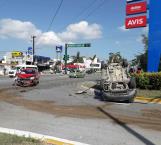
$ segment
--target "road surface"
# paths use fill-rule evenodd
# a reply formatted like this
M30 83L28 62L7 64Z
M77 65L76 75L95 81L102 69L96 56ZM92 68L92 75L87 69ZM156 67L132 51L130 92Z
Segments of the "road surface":
M77 141L93 145L136 145L140 145L149 144L147 145L161 144L161 107L157 104L142 104L136 103L130 104L122 103L106 102L100 101L99 96L91 96L87 94L76 94L77 91L81 90L81 84L86 81L95 81L99 79L99 75L90 75L83 79L71 79L66 76L51 75L49 76L41 76L40 84L35 87L23 88L12 86L13 79L0 77L0 123L1 127L16 129L49 135L70 140Z

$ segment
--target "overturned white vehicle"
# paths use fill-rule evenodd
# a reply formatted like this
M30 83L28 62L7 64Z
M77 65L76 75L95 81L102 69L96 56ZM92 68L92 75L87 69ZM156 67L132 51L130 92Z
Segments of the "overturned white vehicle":
M113 55L111 59L109 60L108 64L104 64L102 67L101 84L102 94L103 92L102 96L104 100L122 101L127 101L131 103L134 99L136 95L136 85L135 78L129 76L128 73L127 69L128 65L127 61L126 61L122 59L118 56L117 55Z

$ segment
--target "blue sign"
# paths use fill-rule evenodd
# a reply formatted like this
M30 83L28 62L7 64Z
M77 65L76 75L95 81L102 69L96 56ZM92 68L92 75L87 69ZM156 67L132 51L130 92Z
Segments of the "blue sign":
M64 46L56 46L56 52L60 52L61 54L63 47Z
M28 47L28 53L29 55L33 55L33 51L32 47Z
M159 65L160 61L161 53L161 9L161 0L150 0L149 7L149 36L148 53L148 72L158 72Z

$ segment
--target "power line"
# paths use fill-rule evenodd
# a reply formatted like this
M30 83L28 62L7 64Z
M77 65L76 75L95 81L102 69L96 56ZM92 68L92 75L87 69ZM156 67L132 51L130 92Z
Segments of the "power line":
M49 31L58 13L62 5L63 1L64 0L61 0L58 6L58 8L57 8L55 13L54 16L53 16L48 28L47 31Z
M82 10L77 17L77 19L81 16L88 10L91 8L89 7L91 7L99 0L94 0L90 3L89 4L89 5Z
M75 19L77 19L75 20L79 19L80 16L82 16L84 12L90 9L90 7L91 7L99 0L93 0L87 7L83 9ZM88 18L90 16L97 10L101 7L102 7L102 6L106 1L107 0L103 0L102 3L101 3L88 14L85 18ZM65 26L60 29L63 29L67 26ZM69 24L68 23L68 25L69 25Z
M107 0L103 0L102 3L101 3L88 14L85 18L85 19L89 17L96 11L103 6L106 1L107 3Z

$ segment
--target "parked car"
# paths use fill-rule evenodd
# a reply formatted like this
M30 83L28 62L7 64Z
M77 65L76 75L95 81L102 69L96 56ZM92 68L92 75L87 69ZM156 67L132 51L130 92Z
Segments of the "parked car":
M81 70L75 70L73 71L72 71L69 73L69 77L72 78L84 78L85 77L85 73L80 71Z
M8 71L8 76L12 78L13 77L15 77L17 72L17 68L16 67L11 69Z
M21 69L20 72L19 72L16 74L17 76L15 80L15 84L18 86L23 86L21 87L30 86L34 86L38 84L39 82L39 77L40 77L39 73L36 69L32 68L28 68L24 69Z

